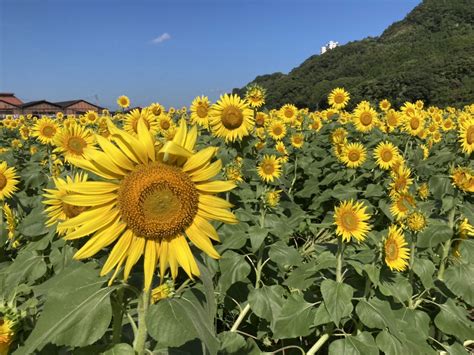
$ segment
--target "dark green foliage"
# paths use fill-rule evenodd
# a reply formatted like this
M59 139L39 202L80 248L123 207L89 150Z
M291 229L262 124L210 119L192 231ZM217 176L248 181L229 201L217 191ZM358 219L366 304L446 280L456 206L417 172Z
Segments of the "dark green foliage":
M352 42L327 52L323 55L313 55L287 75L281 73L259 76L252 82L259 84L267 89L267 108L277 108L286 103L293 103L299 107L308 107L312 109L327 109L327 96L332 89L339 86L343 87L351 93L351 106L362 100L378 101L387 98L397 107L408 101L423 100L427 105L448 106L461 106L474 102L474 4L472 0L425 0L403 20L390 25L380 37L370 38ZM242 96L245 92L245 88L233 90Z

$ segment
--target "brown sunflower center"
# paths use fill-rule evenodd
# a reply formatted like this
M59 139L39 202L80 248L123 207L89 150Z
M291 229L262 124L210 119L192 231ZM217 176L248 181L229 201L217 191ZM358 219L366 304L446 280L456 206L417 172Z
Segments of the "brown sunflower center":
M303 142L303 138L299 136L294 136L293 139L293 143L297 145L301 144Z
M208 114L208 109L207 105L203 104L201 104L197 107L196 112L197 116L201 118L206 118Z
M388 239L385 244L385 249L386 257L389 261L393 261L397 259L398 258L399 250L396 241L392 239Z
M70 137L67 143L67 147L69 151L73 153L78 155L82 155L84 151L84 148L87 147L87 142L81 137Z
M355 213L351 210L350 211L346 211L342 213L341 218L341 222L342 226L345 230L352 231L356 230L358 226L359 221Z
M222 117L221 121L225 128L232 130L239 128L242 124L244 119L242 111L237 107L235 106L228 106L223 109L222 113Z
M273 131L274 135L279 136L283 133L283 131L282 127L278 126L277 126L273 128Z
M359 161L360 157L360 153L358 151L354 150L353 150L348 153L348 157L350 161L355 162Z
M178 168L158 162L147 166L141 165L124 179L121 184L118 200L122 218L134 233L148 239L164 239L171 238L181 233L191 225L198 210L199 194L194 184L187 175Z
M164 130L168 130L170 127L170 122L167 120L161 120L160 125L160 127Z
M0 172L0 190L3 190L7 184L8 181L4 174Z
M373 118L371 113L367 111L366 111L361 114L360 119L361 124L363 124L365 126L369 126L372 122Z
M77 206L65 203L64 201L62 204L63 210L67 218L73 218L77 216L90 207L82 206Z
M467 129L466 136L466 140L468 145L474 144L474 125L472 125Z
M273 163L269 162L265 162L262 166L262 171L263 169L264 173L270 175L274 173L275 172L275 168Z
M334 102L337 104L342 104L345 100L345 95L343 93L339 93L334 96Z
M294 114L293 110L291 108L287 108L286 110L285 108L284 115L287 118L292 118Z
M392 160L393 156L393 154L391 150L389 149L384 149L381 153L381 157L384 162L388 162Z
M87 115L87 119L92 122L94 122L96 119L96 115L92 113L91 113Z
M265 117L264 115L258 114L256 117L255 124L260 127L264 126L265 121Z
M393 114L391 114L387 116L387 121L388 125L392 126L396 126L398 122L397 119L397 117Z
M56 128L54 126L50 125L47 125L43 127L41 132L44 137L50 138L54 136L56 132Z
M420 122L418 118L416 117L412 117L410 120L410 125L411 129L415 130L419 128L420 124Z

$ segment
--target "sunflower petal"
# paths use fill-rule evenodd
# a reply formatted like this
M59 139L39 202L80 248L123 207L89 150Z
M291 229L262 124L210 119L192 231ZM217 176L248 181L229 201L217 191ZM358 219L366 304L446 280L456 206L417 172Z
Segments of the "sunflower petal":
M193 244L214 259L218 259L220 256L205 233L201 231L197 228L196 224L193 223L186 231L186 234Z
M145 276L144 279L144 289L147 290L149 289L153 281L153 277L157 262L157 248L158 244L152 239L148 239L145 246L144 269Z
M218 174L221 170L222 166L222 164L221 160L216 160L218 161L213 162L203 169L198 169L190 173L191 179L194 182L206 181L212 178Z
M222 181L218 180L216 181L212 181L204 183L199 183L195 185L198 190L205 192L212 193L216 193L229 191L235 188L236 186L235 182L229 181Z
M128 279L130 272L132 268L137 262L143 253L145 244L145 238L139 237L134 234L132 241L129 248L126 262L124 270L124 280Z
M133 236L133 232L130 230L126 230L118 241L113 248L108 258L101 271L100 275L103 276L107 274L118 264L120 260L122 260L127 253L131 243Z
M208 147L204 149L191 156L186 162L183 167L183 172L188 172L203 166L209 162L211 158L215 155L217 151L217 147Z
M102 249L114 242L120 235L125 228L127 224L123 223L112 222L106 226L97 231L93 237L86 242L83 247L75 253L74 258L78 260L88 258L94 255Z

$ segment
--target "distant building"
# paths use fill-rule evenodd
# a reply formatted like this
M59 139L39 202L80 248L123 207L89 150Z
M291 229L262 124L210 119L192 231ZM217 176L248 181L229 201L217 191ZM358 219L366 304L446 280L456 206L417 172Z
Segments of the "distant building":
M339 42L331 41L329 41L326 45L321 47L321 54L323 54L329 50L331 50L339 46Z
M45 100L32 101L24 103L12 93L0 93L0 116L9 115L25 115L30 114L39 116L44 115L53 115L59 112L66 114L80 115L88 111L100 112L104 108L81 99L61 102L52 102Z

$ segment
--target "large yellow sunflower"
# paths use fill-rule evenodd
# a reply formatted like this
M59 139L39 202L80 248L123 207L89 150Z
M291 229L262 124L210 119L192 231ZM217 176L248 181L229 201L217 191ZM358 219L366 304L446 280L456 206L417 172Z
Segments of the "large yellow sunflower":
M18 189L16 185L18 184L17 176L15 167L8 167L6 162L4 161L0 163L0 200L4 200L6 198L10 198L14 192Z
M357 130L366 133L371 131L376 125L378 121L377 116L377 112L371 107L369 103L363 101L358 105L354 111L353 116L353 121Z
M328 97L328 102L333 108L338 109L343 109L348 103L350 99L350 94L342 88L339 88L339 87L332 90Z
M385 261L388 267L392 270L403 271L407 268L408 264L407 260L409 259L409 249L405 246L407 246L407 242L405 240L404 235L402 230L395 226L390 226L389 228L388 235L384 243Z
M157 121L157 118L150 109L146 108L140 109L133 109L132 111L125 115L123 128L125 131L134 135L137 135L137 131L138 121L142 119L146 127L151 133L153 136L157 133L159 129L159 125Z
M225 94L221 96L219 100L212 106L209 115L209 120L212 131L215 136L222 137L227 141L242 140L244 136L249 135L254 125L253 114L247 103L238 96Z
M209 116L210 102L207 96L202 96L200 97L196 97L193 101L190 108L191 114L191 123L196 124L205 128L208 128L209 124Z
M370 215L366 213L366 208L361 201L358 203L351 200L349 201L342 201L337 208L335 207L334 223L337 227L336 230L336 234L342 237L343 241L349 242L352 236L359 242L364 240L371 227L366 221L370 219Z
M470 118L472 119L466 120L460 124L459 131L459 143L460 141L462 147L462 151L468 154L471 154L474 150L474 118Z
M406 115L404 118L404 127L405 131L409 133L410 135L415 136L419 134L424 128L424 124L425 120L422 114L418 112L415 113Z
M262 180L266 182L272 182L280 177L281 173L281 163L279 159L274 155L264 155L263 159L262 159L257 168L257 171Z
M398 150L399 149L389 142L382 142L377 145L374 151L374 158L379 167L386 170L391 168L400 157Z
M52 144L55 136L58 130L58 125L51 119L46 117L42 117L44 118L39 119L33 127L33 131L32 135L38 139L41 143L46 144Z
M194 153L197 136L196 126L189 131L183 119L173 140L165 143L161 150L155 150L154 137L146 127L144 120L140 119L137 128L137 137L112 126L112 142L98 135L96 139L101 149L88 151L85 159L73 159L72 163L101 177L106 181L69 182L64 188L68 193L61 198L63 202L89 208L79 215L59 224L58 230L75 229L65 234L64 239L72 240L91 235L91 237L75 255L77 259L88 258L109 245L115 243L101 271L102 276L116 269L110 282L115 278L120 269L124 265L124 279L127 279L133 266L144 256L144 288L149 290L158 262L162 278L169 266L173 279L177 276L180 265L190 277L199 276L200 272L185 236L197 247L213 258L220 257L209 239L219 240L216 230L207 220L215 220L227 223L237 223L237 219L229 210L232 204L214 195L235 188L234 182L212 180L221 170L221 161L210 162L218 150L213 146Z
M85 118L87 123L89 124L93 124L98 120L99 116L97 112L89 110L84 115Z
M75 157L79 158L83 157L84 152L89 149L93 149L94 143L94 138L91 132L87 129L77 124L73 124L68 127L62 127L56 135L54 139L54 144L58 147L53 150L57 153L63 153L65 160L69 160L70 157Z
M293 123L296 119L298 113L298 109L294 105L290 104L286 104L281 107L279 111L279 115L284 122L287 123Z
M286 126L283 122L278 120L273 120L270 124L268 128L268 132L271 138L275 140L276 141L278 141L284 138L287 132L287 130Z
M366 148L360 143L354 143L346 144L343 149L342 158L341 156L342 161L347 167L352 168L356 168L360 166L365 162L366 158Z

